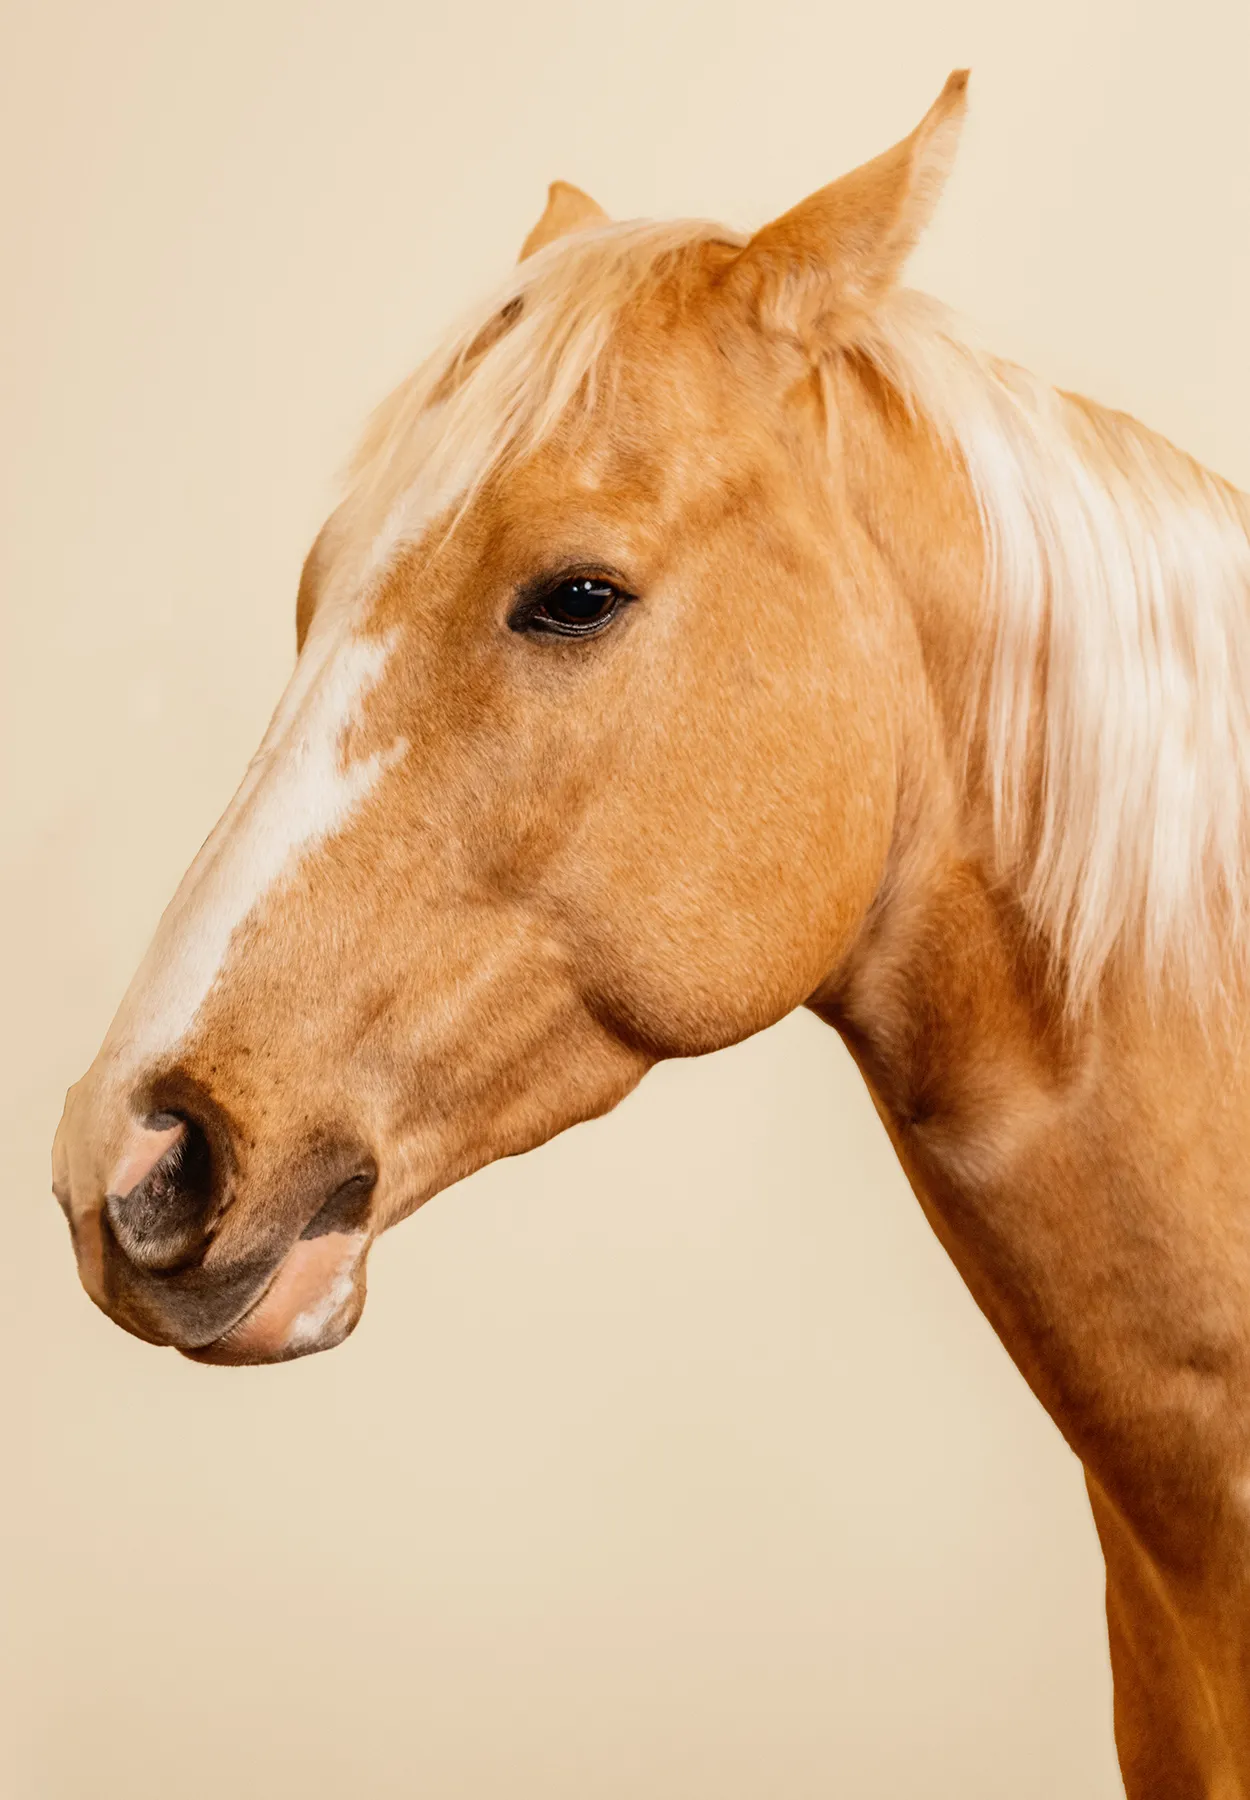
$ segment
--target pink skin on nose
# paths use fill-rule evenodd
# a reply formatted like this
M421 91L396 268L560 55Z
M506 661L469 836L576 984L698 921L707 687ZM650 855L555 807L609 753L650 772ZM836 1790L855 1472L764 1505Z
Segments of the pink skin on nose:
M97 1204L89 1209L77 1212L71 1216L70 1227L80 1281L86 1292L97 1305L105 1307L105 1297L103 1263L103 1246L100 1220L102 1207Z
M107 1194L121 1198L129 1194L151 1171L166 1153L184 1135L185 1127L179 1120L166 1128L154 1130L136 1121L131 1126L119 1160L107 1185Z
M262 1362L280 1360L340 1341L355 1322L363 1302L363 1254L368 1234L332 1232L298 1241L288 1253L263 1296L236 1326L215 1343L190 1353L197 1360L216 1362Z
M71 1203L68 1161L64 1146L65 1125L63 1120L54 1149L54 1186L69 1219L80 1279L87 1293L99 1306L106 1307L103 1272L103 1246L101 1226L102 1199ZM185 1128L180 1121L157 1131L132 1120L105 1194L126 1197L151 1171L183 1134Z

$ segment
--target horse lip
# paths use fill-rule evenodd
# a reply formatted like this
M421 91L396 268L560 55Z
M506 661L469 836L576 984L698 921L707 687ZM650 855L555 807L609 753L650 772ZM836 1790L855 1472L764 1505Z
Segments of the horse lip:
M265 1364L287 1361L337 1346L355 1329L364 1307L364 1260L369 1244L369 1233L326 1230L312 1233L313 1239L337 1238L342 1246L338 1266L318 1267L319 1258L312 1252L308 1232L294 1243L269 1276L263 1288L231 1325L205 1344L178 1346L187 1359L208 1364ZM259 1343L247 1343L247 1330L272 1299L284 1276L289 1277L289 1290L282 1298L289 1311L280 1321L279 1335L266 1337L263 1325ZM311 1292L304 1286L310 1273L317 1282Z
M242 1330L252 1316L263 1304L270 1294L285 1260L283 1257L276 1265L261 1289L232 1323L215 1337L200 1345L177 1346L181 1354L191 1360L202 1361L214 1361L208 1353L227 1346L230 1340Z

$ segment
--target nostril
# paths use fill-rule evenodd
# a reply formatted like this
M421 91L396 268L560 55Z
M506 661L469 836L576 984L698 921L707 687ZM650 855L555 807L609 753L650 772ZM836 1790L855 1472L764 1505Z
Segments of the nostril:
M206 1132L194 1119L169 1112L149 1116L141 1129L146 1134L162 1134L167 1147L154 1143L157 1159L128 1191L106 1195L105 1211L117 1244L130 1260L144 1268L157 1271L171 1270L191 1260L202 1248L216 1199L213 1156ZM127 1167L140 1167L138 1156Z
M361 1167L336 1184L322 1205L309 1222L301 1235L305 1239L336 1233L350 1234L362 1229L368 1218L373 1191L377 1181L377 1165L370 1156L365 1159Z

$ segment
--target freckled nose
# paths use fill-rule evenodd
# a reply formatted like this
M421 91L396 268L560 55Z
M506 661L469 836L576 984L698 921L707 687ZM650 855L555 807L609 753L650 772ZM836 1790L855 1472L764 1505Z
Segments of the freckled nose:
M134 1122L108 1185L104 1206L108 1221L119 1248L137 1267L155 1271L171 1270L188 1262L202 1249L218 1195L213 1155L206 1131L192 1117L165 1113Z

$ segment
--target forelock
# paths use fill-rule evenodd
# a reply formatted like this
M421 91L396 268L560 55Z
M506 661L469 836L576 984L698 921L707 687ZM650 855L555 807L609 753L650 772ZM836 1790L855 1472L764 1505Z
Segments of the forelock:
M741 242L721 226L700 221L608 223L561 238L517 267L502 288L466 317L434 354L376 410L351 467L342 510L350 532L361 548L364 575L375 575L440 517L453 525L492 475L542 447L576 408L590 408L610 374L611 352L622 316L641 305L701 244Z

